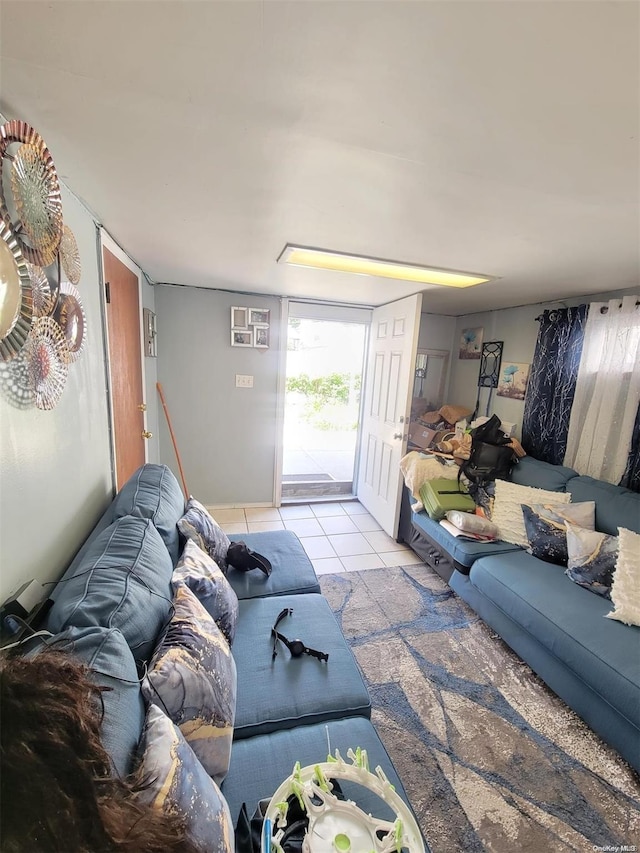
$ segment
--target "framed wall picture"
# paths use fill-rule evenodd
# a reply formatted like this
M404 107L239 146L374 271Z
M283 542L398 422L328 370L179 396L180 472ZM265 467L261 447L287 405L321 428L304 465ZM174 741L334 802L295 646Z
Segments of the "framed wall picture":
M524 400L529 376L530 364L509 362L502 363L497 391L497 395L517 400Z
M254 326L253 335L254 335L253 344L255 348L269 348L269 326Z
M236 307L231 307L231 325L232 329L248 329L248 319L249 309L246 307Z
M459 349L459 359L480 359L482 354L483 334L483 327L463 329L461 335Z
M270 319L270 309L265 309L251 308L249 311L249 325L269 325Z
M156 340L156 315L147 308L143 308L144 345L145 356L150 357L157 357Z
M238 347L253 347L253 331L249 329L245 330L239 329L231 329L231 345Z

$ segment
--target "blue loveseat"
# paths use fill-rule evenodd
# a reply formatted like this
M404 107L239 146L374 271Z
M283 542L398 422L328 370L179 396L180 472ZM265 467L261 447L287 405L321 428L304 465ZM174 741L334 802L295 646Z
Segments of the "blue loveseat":
M640 773L640 628L603 617L613 609L610 601L572 582L560 566L539 560L518 546L502 542L487 543L471 542L454 537L422 511L411 513L411 534L407 541L429 562L435 559L446 566L450 587L478 613L534 671L599 734ZM595 529L616 536L619 526L640 533L640 494L579 474L572 469L543 462L527 456L516 465L510 478L516 484L571 494L571 502L596 501Z
M366 748L372 770L379 764L400 795L409 802L388 755L370 721L370 699L355 659L319 586L315 572L296 535L287 530L243 535L250 548L268 557L274 569L268 579L259 569L244 573L230 567L226 576L239 598L237 626L232 648L237 674L237 699L230 766L221 787L235 825L243 802L251 815L259 800L270 797L298 760L303 766L325 760L329 751ZM185 501L175 477L167 466L146 465L137 471L118 493L52 592L53 603L45 627L57 637L71 638L71 648L94 668L97 681L111 688L104 696L103 739L117 772L125 775L132 770L145 718L145 705L137 680L162 635L171 611L171 577L184 543L176 524L185 511ZM307 656L292 658L284 648L273 661L271 627L284 607L293 609L284 629L290 638L301 636L309 646L329 653L328 663ZM357 804L385 819L380 800L368 798L360 790Z

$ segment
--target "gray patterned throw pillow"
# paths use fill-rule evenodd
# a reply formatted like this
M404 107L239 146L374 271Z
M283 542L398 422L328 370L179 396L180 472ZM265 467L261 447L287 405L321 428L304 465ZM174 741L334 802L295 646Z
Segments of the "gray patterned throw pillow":
M153 805L155 809L166 814L178 815L182 819L187 834L199 850L208 853L232 853L234 846L233 824L227 803L214 781L209 777L179 730L158 707L151 705L148 710L139 750L141 771L148 785L138 794L140 799Z
M565 572L571 580L597 594L610 598L610 590L617 559L619 546L618 537L596 531L586 530L580 527L567 523L568 567Z
M589 501L572 504L562 505L532 504L522 504L522 510L529 546L527 550L534 556L544 561L566 566L568 561L566 521L592 531L595 525L595 501Z
M230 543L229 538L208 511L201 503L191 496L188 501L185 513L178 522L178 528L185 537L192 540L212 557L225 575L227 570L227 553Z
M187 585L214 620L231 646L235 635L238 613L238 599L235 592L214 560L192 540L188 539L173 574L172 581L174 585L181 582Z
M228 770L233 735L236 701L237 680L236 667L228 643L219 628L187 586L179 583L174 594L174 615L152 658L149 671L142 683L142 690L146 701L160 706L178 727L209 775L220 785Z

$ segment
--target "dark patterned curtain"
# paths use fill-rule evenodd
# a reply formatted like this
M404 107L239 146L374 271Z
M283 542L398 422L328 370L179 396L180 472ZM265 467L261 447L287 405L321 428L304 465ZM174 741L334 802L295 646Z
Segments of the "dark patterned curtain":
M625 471L619 485L624 486L636 492L640 492L640 407L639 405L636 415L633 432L631 446Z
M569 420L581 355L588 305L582 305L575 307L544 311L539 318L540 326L530 376L527 388L522 430L522 444L527 453L538 459L555 464L562 464L565 454Z

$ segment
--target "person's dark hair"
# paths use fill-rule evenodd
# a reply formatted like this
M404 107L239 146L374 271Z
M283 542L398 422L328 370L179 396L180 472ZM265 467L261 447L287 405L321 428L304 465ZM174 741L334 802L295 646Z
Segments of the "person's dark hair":
M144 803L135 795L145 784L140 778L120 779L114 772L100 738L102 713L101 688L91 680L89 668L69 654L53 650L46 650L33 657L0 655L0 818L1 848L4 853L33 853L58 851L62 853L101 853L105 851L129 851L133 853L195 852L196 848L186 835L180 822Z

